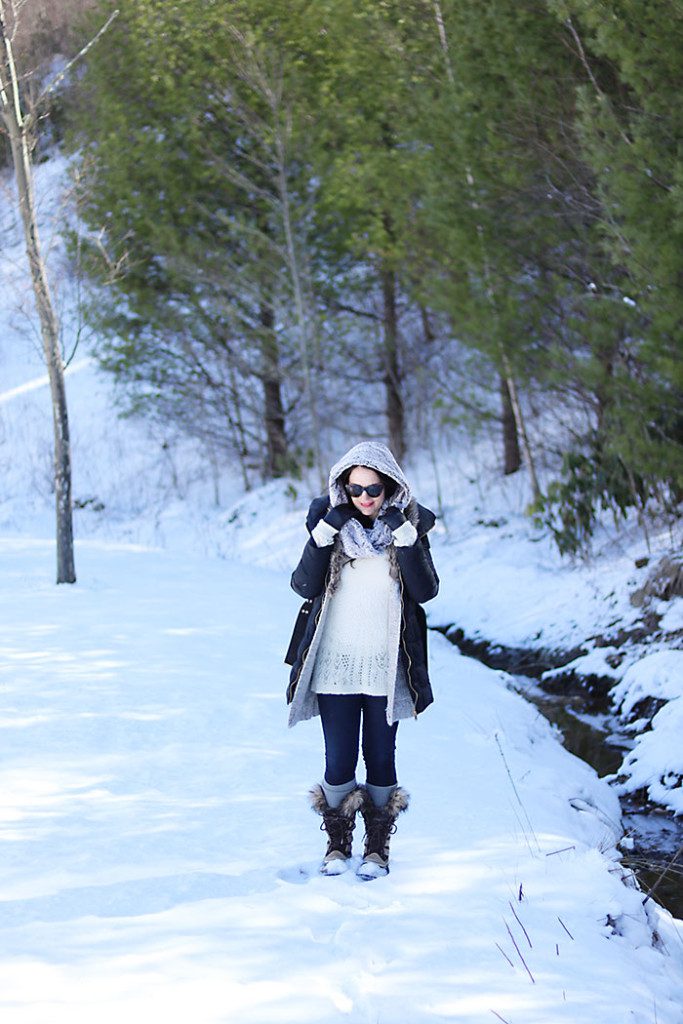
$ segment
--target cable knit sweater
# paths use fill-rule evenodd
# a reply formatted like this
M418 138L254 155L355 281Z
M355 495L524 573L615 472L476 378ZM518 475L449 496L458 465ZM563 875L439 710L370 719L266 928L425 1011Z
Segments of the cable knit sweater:
M400 597L398 583L390 575L388 554L381 556L355 559L343 567L338 588L331 597L324 633L315 656L311 687L314 692L332 694L362 694L387 697L389 692L389 674L395 674L400 622Z

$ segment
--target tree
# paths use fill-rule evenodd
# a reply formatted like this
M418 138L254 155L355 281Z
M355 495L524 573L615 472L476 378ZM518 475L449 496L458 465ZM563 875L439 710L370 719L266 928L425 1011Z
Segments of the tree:
M0 0L0 111L9 139L17 189L17 196L34 296L40 323L43 352L48 374L52 404L54 437L54 474L56 514L57 583L74 583L76 579L73 540L73 524L71 488L71 458L68 414L59 324L51 294L46 266L42 254L36 212L31 158L38 118L44 104L78 58L83 55L106 30L114 15L56 78L44 88L28 112L23 108L21 81L14 58L13 43L18 24L19 5L12 0Z
M9 139L16 182L18 203L23 227L25 244L35 301L40 323L44 357L48 373L52 403L54 438L54 475L56 511L57 583L73 583L76 579L74 558L71 486L71 463L68 414L58 319L51 295L47 272L41 249L35 204L31 155L35 139L37 105L31 113L22 108L20 78L15 62L12 43L17 23L17 7L12 0L0 0L0 41L2 52L0 59L0 111ZM44 92L38 103L46 97Z
M404 456L407 444L406 403L407 347L402 328L408 297L411 255L411 225L418 200L416 171L423 154L413 145L411 106L417 77L425 76L412 54L424 44L427 22L423 0L408 3L338 0L318 5L318 15L324 26L325 60L310 66L310 93L315 95L320 117L313 164L320 188L315 213L330 279L337 281L337 301L358 311L360 324L372 321L379 330L379 344L373 339L369 347L377 354L375 373L383 388L389 444L399 459Z
M267 477L294 461L320 461L316 449L357 421L359 407L373 410L365 430L384 430L375 413L383 408L390 442L400 458L414 426L422 439L431 402L440 400L444 423L458 419L453 404L503 428L503 472L514 472L524 457L537 495L534 464L542 456L579 455L583 487L591 464L597 486L641 497L670 487L678 454L676 342L680 322L678 252L678 111L667 108L666 82L674 79L674 49L667 51L659 12L648 14L643 60L620 12L636 13L630 0L615 0L609 25L602 23L598 0L382 0L239 0L202 4L197 0L126 0L115 51L92 60L82 88L86 101L79 137L87 168L83 213L94 232L89 253L105 282L112 267L115 293L100 303L109 321L108 363L135 385L139 407L156 406L197 432L215 429L205 407L215 408L246 461L265 448L260 467ZM667 216L672 236L655 252ZM538 405L553 440L539 429ZM116 72L122 59L130 71L123 82Z
M80 210L91 232L85 240L89 270L95 281L107 286L97 291L93 314L105 337L99 354L132 390L138 407L183 420L191 431L205 437L212 408L219 412L210 429L221 448L239 452L244 465L266 478L290 472L303 457L287 425L292 412L309 421L307 433L315 453L318 436L312 381L310 298L306 288L305 134L291 118L295 74L290 60L268 39L268 17L256 33L244 22L239 4L206 6L194 0L171 5L148 0L122 3L114 50L96 53L81 86L81 108L75 120L75 142L84 156ZM115 71L123 58L131 71L122 82Z
M583 78L577 93L577 128L584 155L594 172L600 205L599 229L605 253L614 268L620 268L619 288L612 290L612 319L616 329L610 343L602 345L603 363L609 367L609 389L602 404L599 431L611 453L626 466L633 479L650 480L643 493L669 488L669 501L675 503L683 497L683 365L679 355L683 322L683 215L680 198L683 164L680 142L683 132L681 49L683 45L683 10L675 0L644 7L633 0L568 0L548 0L581 64ZM598 278L596 291L606 297L610 292Z

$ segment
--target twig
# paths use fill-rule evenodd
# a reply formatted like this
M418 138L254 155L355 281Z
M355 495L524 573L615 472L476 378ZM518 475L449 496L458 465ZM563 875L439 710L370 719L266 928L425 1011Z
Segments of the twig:
M331 304L332 308L340 312L347 312L357 316L371 319L375 322L379 322L382 318L377 314L371 311L367 311L339 302L335 301Z
M672 858L665 866L658 877L648 891L642 901L643 905L647 902L659 885L669 870L674 864L683 851L683 844L682 844L675 853Z
M110 16L106 22L95 35L65 66L46 87L41 93L38 98L35 105L37 107L50 93L54 91L59 84L66 76L76 62L84 56L107 30L119 13L118 8Z
M509 1022L494 1010L491 1010L490 1012L505 1024L509 1024Z
M577 52L583 66L586 71L593 86L596 92L599 96L604 97L604 94L596 79L588 61L586 55L581 39L572 21L570 16L564 21L571 33L577 48Z
M506 771L514 793L521 807L525 809L517 790L510 770L501 745L498 733L495 733L495 740L505 767Z
M558 920L561 925L565 931L574 942L574 938L573 936L564 923L560 917L558 916Z
M575 845L571 845L564 848L546 853L547 857L559 854L559 853L566 852L570 850L574 850L576 848Z
M513 791L522 810L527 823L536 843L537 850L540 852L540 845L532 824L525 807L520 797L513 778L508 764L497 732L493 735L496 743ZM531 847L529 843L530 851Z
M511 930L507 922L505 921L506 928L516 950L530 978L532 983L535 984L535 980L522 954Z
M500 945L496 942L495 944L503 956L514 970L514 965L510 958L507 955Z
M509 900L509 905L512 912L514 916L521 928L524 933L530 948L533 948L530 938L523 924L517 914L512 903Z

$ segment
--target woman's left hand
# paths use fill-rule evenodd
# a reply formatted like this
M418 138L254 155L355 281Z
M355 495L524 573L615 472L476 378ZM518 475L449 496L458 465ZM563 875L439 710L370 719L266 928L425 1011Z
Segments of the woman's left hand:
M380 521L384 522L393 532L400 528L406 521L406 519L402 512L397 506L393 505L382 511L379 516Z
M417 531L411 522L407 520L402 511L396 506L389 506L384 512L380 513L379 519L387 525L392 531L394 545L397 547L408 547L413 545L417 539Z

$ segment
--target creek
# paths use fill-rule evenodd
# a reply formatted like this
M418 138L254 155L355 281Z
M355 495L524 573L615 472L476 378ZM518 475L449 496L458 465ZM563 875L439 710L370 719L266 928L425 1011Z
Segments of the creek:
M591 766L600 777L616 775L626 753L633 745L616 715L610 713L607 689L597 695L595 686L583 692L575 683L570 691L547 692L532 675L520 674L520 651L515 649L509 665L505 665L505 649L497 645L489 649L496 653L490 659L472 651L473 644L460 644L460 632L450 627L435 627L466 654L477 657L485 664L511 672L510 686L536 707L559 731L565 748ZM654 887L651 898L670 911L674 917L683 918L683 851L673 864L673 859L683 846L683 821L665 810L628 796L621 798L622 821L627 842L622 842L622 863L634 873L645 895ZM534 652L529 652L529 659L533 660Z

